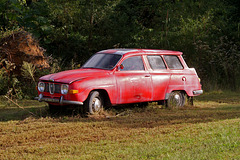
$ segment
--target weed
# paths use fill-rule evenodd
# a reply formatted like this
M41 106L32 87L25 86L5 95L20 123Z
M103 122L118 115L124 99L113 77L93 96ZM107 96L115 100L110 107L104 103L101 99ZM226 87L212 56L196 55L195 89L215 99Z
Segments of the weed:
M21 69L22 73L21 75L25 78L28 79L33 80L31 81L36 82L35 77L35 75L34 75L36 71L36 70L35 66L31 63L30 63L23 61L23 64Z

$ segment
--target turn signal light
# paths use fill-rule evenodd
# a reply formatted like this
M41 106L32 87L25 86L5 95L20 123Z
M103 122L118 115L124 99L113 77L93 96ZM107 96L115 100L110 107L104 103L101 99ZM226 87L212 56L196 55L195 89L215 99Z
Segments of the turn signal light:
M68 93L71 94L77 94L78 92L78 90L69 90Z

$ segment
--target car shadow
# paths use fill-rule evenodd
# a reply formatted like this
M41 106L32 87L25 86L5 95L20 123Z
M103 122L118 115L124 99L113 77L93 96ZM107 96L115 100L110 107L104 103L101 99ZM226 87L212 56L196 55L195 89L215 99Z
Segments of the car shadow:
M205 123L223 120L231 119L240 118L240 106L232 108L226 109L228 108L210 108L212 109L206 108L202 109L196 108L185 109L175 110L162 109L162 111L159 111L155 113L154 112L140 113L133 116L130 115L125 118L115 120L116 126L120 127L120 126L124 127L133 128L149 128L160 127L179 124L188 124ZM131 118L131 121L129 121L129 118Z
M38 119L38 118L51 117L62 122L64 116L64 122L83 122L90 123L94 122L105 121L116 125L111 125L112 127L135 128L150 128L167 126L172 125L188 123L191 124L200 123L204 123L216 121L229 119L240 118L240 105L236 105L228 107L210 108L186 107L182 109L178 109L172 110L159 106L153 107L146 106L142 107L132 105L128 105L123 107L115 107L111 108L104 112L100 115L87 115L82 112L82 107L76 108L63 108L59 109L56 113L50 113L48 106L40 107L35 107L22 109L18 108L14 108L0 109L0 121L3 122L15 120L23 120L27 118L32 117Z
M39 107L34 107L16 108L17 107L4 108L0 109L0 122L3 122L15 120L23 120L30 117L37 118L35 119L48 117L57 118L64 117L64 116L68 117L72 117L79 116L83 118L86 117L82 112L80 108L73 108L69 107L69 108L62 107L57 110L54 112L50 111L48 107L49 106L43 106Z

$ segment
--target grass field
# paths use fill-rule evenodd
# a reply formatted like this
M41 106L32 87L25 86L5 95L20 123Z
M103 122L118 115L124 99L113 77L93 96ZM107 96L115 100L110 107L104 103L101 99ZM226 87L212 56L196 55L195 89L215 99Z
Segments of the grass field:
M128 107L122 109L118 108L114 108L107 110L105 115L101 116L95 116L84 118L75 113L68 111L63 114L51 116L46 108L44 103L39 103L35 101L18 101L17 103L26 109L20 109L2 97L0 99L0 159L185 159L240 159L240 94L231 92L210 92L198 97L193 107L187 107L177 110L170 110L153 103L144 108Z

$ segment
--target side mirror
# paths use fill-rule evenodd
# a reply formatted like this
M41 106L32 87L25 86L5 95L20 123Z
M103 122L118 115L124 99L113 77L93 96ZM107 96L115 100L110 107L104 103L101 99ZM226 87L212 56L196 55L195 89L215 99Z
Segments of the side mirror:
M118 72L119 71L123 69L124 69L124 65L122 63L121 65L117 67Z
M119 67L121 70L124 69L124 65L122 63Z

